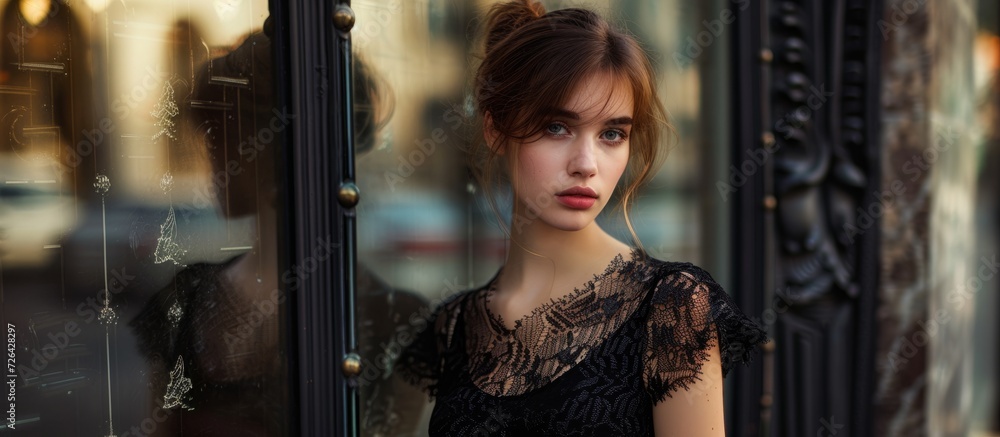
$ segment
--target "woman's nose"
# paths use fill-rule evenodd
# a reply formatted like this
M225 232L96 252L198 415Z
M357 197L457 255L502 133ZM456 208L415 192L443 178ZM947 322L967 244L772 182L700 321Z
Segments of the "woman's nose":
M597 158L595 154L596 143L592 140L586 139L581 139L578 143L573 145L573 150L568 165L568 170L571 175L581 177L590 177L596 175L597 171Z

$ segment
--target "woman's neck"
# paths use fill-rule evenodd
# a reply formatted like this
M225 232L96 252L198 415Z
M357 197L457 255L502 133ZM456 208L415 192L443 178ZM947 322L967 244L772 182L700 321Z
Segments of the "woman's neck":
M531 295L537 292L549 292L556 289L565 290L580 285L585 280L601 272L617 254L627 258L631 248L608 234L595 223L591 223L585 228L575 231L564 231L539 224L528 226L512 231L507 257L500 280L500 289L517 292L524 291Z

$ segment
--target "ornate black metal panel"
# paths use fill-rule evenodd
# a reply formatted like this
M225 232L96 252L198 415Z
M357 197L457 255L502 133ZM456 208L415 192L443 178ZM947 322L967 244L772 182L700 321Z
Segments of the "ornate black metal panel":
M745 175L749 181L741 189L735 217L737 282L760 292L742 294L744 309L775 315L773 326L774 348L763 357L764 385L744 382L737 423L755 423L751 393L760 395L762 435L789 436L812 435L869 435L874 366L874 316L878 267L878 222L867 210L878 203L880 186L878 129L880 46L877 21L881 14L880 2L856 0L763 1L738 20L737 61L743 73L734 83L738 97L736 120L739 134L735 142L735 168L739 170L745 157L763 157L765 171Z

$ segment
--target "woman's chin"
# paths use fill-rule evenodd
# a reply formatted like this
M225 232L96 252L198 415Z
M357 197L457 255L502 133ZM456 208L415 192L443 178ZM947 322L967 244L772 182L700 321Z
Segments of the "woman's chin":
M547 226L565 232L571 232L580 231L590 226L594 221L595 217L593 217L589 214L580 213L576 213L569 217L554 217L548 220L543 220Z

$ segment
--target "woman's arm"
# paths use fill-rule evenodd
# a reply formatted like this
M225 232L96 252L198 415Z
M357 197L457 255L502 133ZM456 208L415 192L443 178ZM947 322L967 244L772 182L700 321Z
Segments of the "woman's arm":
M703 362L699 381L686 389L681 388L671 393L672 397L667 397L653 407L654 430L657 437L725 437L723 399L723 381L720 350L717 341L707 350L709 358Z

